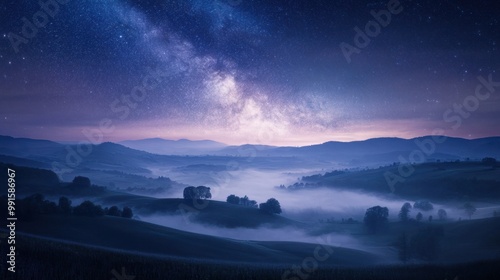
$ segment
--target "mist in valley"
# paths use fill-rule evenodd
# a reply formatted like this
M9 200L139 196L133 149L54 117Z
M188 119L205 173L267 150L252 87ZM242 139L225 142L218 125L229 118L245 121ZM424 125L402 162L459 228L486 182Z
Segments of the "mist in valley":
M286 170L274 171L251 169L244 169L235 171L211 172L192 174L184 174L182 179L190 181L180 181L188 185L204 185L211 188L212 200L225 201L228 196L232 194L242 197L245 195L261 204L271 198L275 198L279 201L283 211L283 216L302 221L312 221L316 222L321 219L333 219L337 221L350 218L362 222L366 209L378 205L389 208L389 220L398 220L397 216L403 204L408 201L413 205L414 201L395 198L387 186L387 195L370 193L354 190L350 190L322 187L306 189L292 190L279 188L280 184L287 186L296 182L304 174L312 174L316 170L308 170L292 171ZM454 204L446 205L431 201L435 209L431 211L421 211L425 218L430 215L436 216L437 209L446 209L449 218L466 217ZM183 198L183 188L171 190L168 194L161 194L154 197ZM165 172L162 176L169 176L174 180L180 179ZM414 217L420 211L413 209L410 215ZM204 180L199 178L210 178Z

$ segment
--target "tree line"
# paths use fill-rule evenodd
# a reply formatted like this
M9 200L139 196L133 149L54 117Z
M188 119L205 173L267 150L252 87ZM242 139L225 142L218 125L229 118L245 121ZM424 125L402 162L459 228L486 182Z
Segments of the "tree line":
M246 207L257 208L263 212L267 214L278 214L282 213L281 205L277 199L273 198L268 199L266 202L258 204L257 201L249 199L248 196L240 197L232 194L227 197L226 202L231 204L244 206ZM203 186L199 186L195 187L193 186L189 186L184 189L183 194L184 200L204 200L212 198L211 192L209 187Z
M72 206L72 201L68 198L64 196L59 197L58 203L45 199L45 198L42 194L37 193L21 199L16 200L15 210L16 216L23 220L28 221L36 219L39 215L50 214L57 214L81 216L96 217L106 215L127 218L133 218L133 213L132 209L128 207L124 207L121 209L116 206L106 207L104 208L100 205L95 204L92 202L87 200L76 206ZM2 205L7 204L7 198L3 195L0 199Z

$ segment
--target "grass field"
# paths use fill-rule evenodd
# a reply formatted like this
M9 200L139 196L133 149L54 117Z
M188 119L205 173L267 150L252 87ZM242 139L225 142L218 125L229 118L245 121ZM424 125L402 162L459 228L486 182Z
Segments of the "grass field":
M4 270L2 279L33 279L40 280L69 279L73 280L100 279L146 279L150 280L161 279L177 280L186 279L212 280L240 279L245 280L290 279L302 279L297 276L283 277L283 273L291 269L291 266L262 264L256 265L222 263L218 264L202 262L170 259L116 252L77 245L51 241L38 238L19 236L17 271L15 275ZM500 267L496 261L485 261L472 263L452 265L408 265L368 267L362 268L330 267L321 267L307 274L307 279L313 280L328 279L345 279L394 280L398 279L419 280L451 280L455 279L466 280L481 280L497 279L500 274Z
M294 242L268 242L237 240L187 232L140 221L107 216L94 218L55 215L41 217L35 221L20 224L17 229L19 233L25 233L37 236L103 248L133 252L137 254L156 255L166 257L184 258L206 260L221 262L247 262L264 264L269 263L289 263L300 262L305 258L313 254L317 244ZM336 252L333 257L324 262L334 265L371 265L379 262L376 255L357 250L327 246Z

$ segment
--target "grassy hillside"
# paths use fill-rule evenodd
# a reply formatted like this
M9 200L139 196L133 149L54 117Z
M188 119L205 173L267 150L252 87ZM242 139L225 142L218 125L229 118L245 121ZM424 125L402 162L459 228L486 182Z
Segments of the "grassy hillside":
M441 227L444 231L438 247L438 252L436 261L444 263L453 262L466 262L490 259L500 259L500 217L483 219L455 221L451 222L410 222L406 223L398 222L389 223L386 227L377 234L373 235L367 234L363 224L324 224L319 228L310 232L316 235L327 234L333 232L341 234L348 234L356 238L363 244L372 248L393 248L392 258L396 261L395 243L399 235L404 232L410 237L420 231L429 227Z
M146 195L164 195L172 190L185 188L187 186L165 177L152 178L115 171L109 171L88 169L84 168L67 173L63 176L65 182L61 182L56 173L49 169L40 169L35 167L20 166L16 164L1 162L2 158L9 162L18 158L0 156L0 169L12 168L18 173L17 180L17 194L23 195L27 195L35 193L42 193L46 195L100 196L108 192L115 194L117 190L132 193L140 193ZM65 187L77 176L82 176L90 178L92 184L100 187L86 190L71 190ZM7 182L7 173L0 173L0 179ZM30 160L19 159L21 163L26 163ZM105 191L103 187L105 187L109 191Z
M500 217L486 219L465 221L449 224L445 229L445 241L443 244L443 259L455 259L460 261L469 259L474 257L479 258L493 258L500 259Z
M373 169L357 171L341 171L306 177L296 184L289 186L289 189L304 188L311 188L321 186L349 189L357 189L376 193L391 194L391 189L385 177L388 173L400 176L402 180L394 186L394 194L406 198L425 198L438 200L469 199L496 200L500 199L500 164L494 167L478 162L444 162L440 163L428 163L413 165L414 170L410 176L405 177L401 176L399 171L400 166L395 165Z
M298 275L292 275L287 278L282 278L284 272L291 269L291 265L258 265L222 263L218 264L183 260L170 259L112 251L30 237L18 235L19 244L18 249L19 257L17 262L18 270L15 275L6 271L4 264L0 264L1 279L35 279L40 280L69 279L76 280L117 279L113 271L124 279L125 275L139 279L147 279L151 280L162 279L176 280L197 279L230 280L257 280L294 279ZM307 274L309 280L345 279L396 280L402 279L413 280L475 279L490 280L497 279L500 272L500 267L496 261L489 261L464 264L442 266L426 265L387 266L358 268L320 267L311 273Z
M116 205L133 207L135 213L141 215L164 214L170 215L174 214L179 215L183 215L193 221L212 225L232 228L239 227L255 228L264 225L264 224L277 227L284 226L294 226L301 225L297 222L278 215L271 215L263 213L259 209L230 204L225 202L210 200L195 202L189 200L168 198L164 199L160 199L126 194L119 195L110 195L98 200L98 203L102 203L108 205Z
M138 254L153 255L174 258L182 258L203 260L215 262L245 262L266 264L271 263L291 263L300 262L306 257L312 255L317 245L313 244L292 242L269 242L243 241L191 233L134 220L111 217L101 217L95 218L52 215L54 216L43 216L37 221L21 223L17 229L19 233L26 233L38 236L103 248L133 252ZM324 264L337 265L368 265L378 263L378 258L374 255L355 250L335 247L331 247L337 257L326 260Z

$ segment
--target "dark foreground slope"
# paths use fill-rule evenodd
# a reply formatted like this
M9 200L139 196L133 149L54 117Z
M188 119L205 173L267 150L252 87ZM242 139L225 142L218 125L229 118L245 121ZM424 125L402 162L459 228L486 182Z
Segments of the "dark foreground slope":
M500 274L500 266L494 261L445 266L427 265L366 267L362 268L344 268L320 267L308 273L301 271L306 277L301 278L295 274L286 274L287 271L292 271L291 265L258 265L222 263L218 264L183 260L168 259L106 250L30 237L19 235L18 240L18 253L16 273L6 272L3 262L0 266L0 274L2 279L35 279L40 280L69 279L73 280L100 279L145 279L152 280L161 279L178 280L201 279L228 280L240 280L303 279L315 280L332 279L354 279L389 280L406 279L410 280L477 279L491 280L497 279ZM301 262L294 265L300 266Z
M173 258L177 258L215 262L231 262L260 264L279 263L291 264L300 262L305 258L312 255L318 245L314 244L291 242L267 242L243 241L204 235L182 231L134 220L112 217L96 217L96 218L53 215L40 217L37 221L21 223L17 228L17 232L43 237L113 250L122 250L136 254ZM331 265L346 265L350 266L369 265L378 263L378 259L375 255L360 251L350 249L327 247L335 251L334 255L323 263Z

